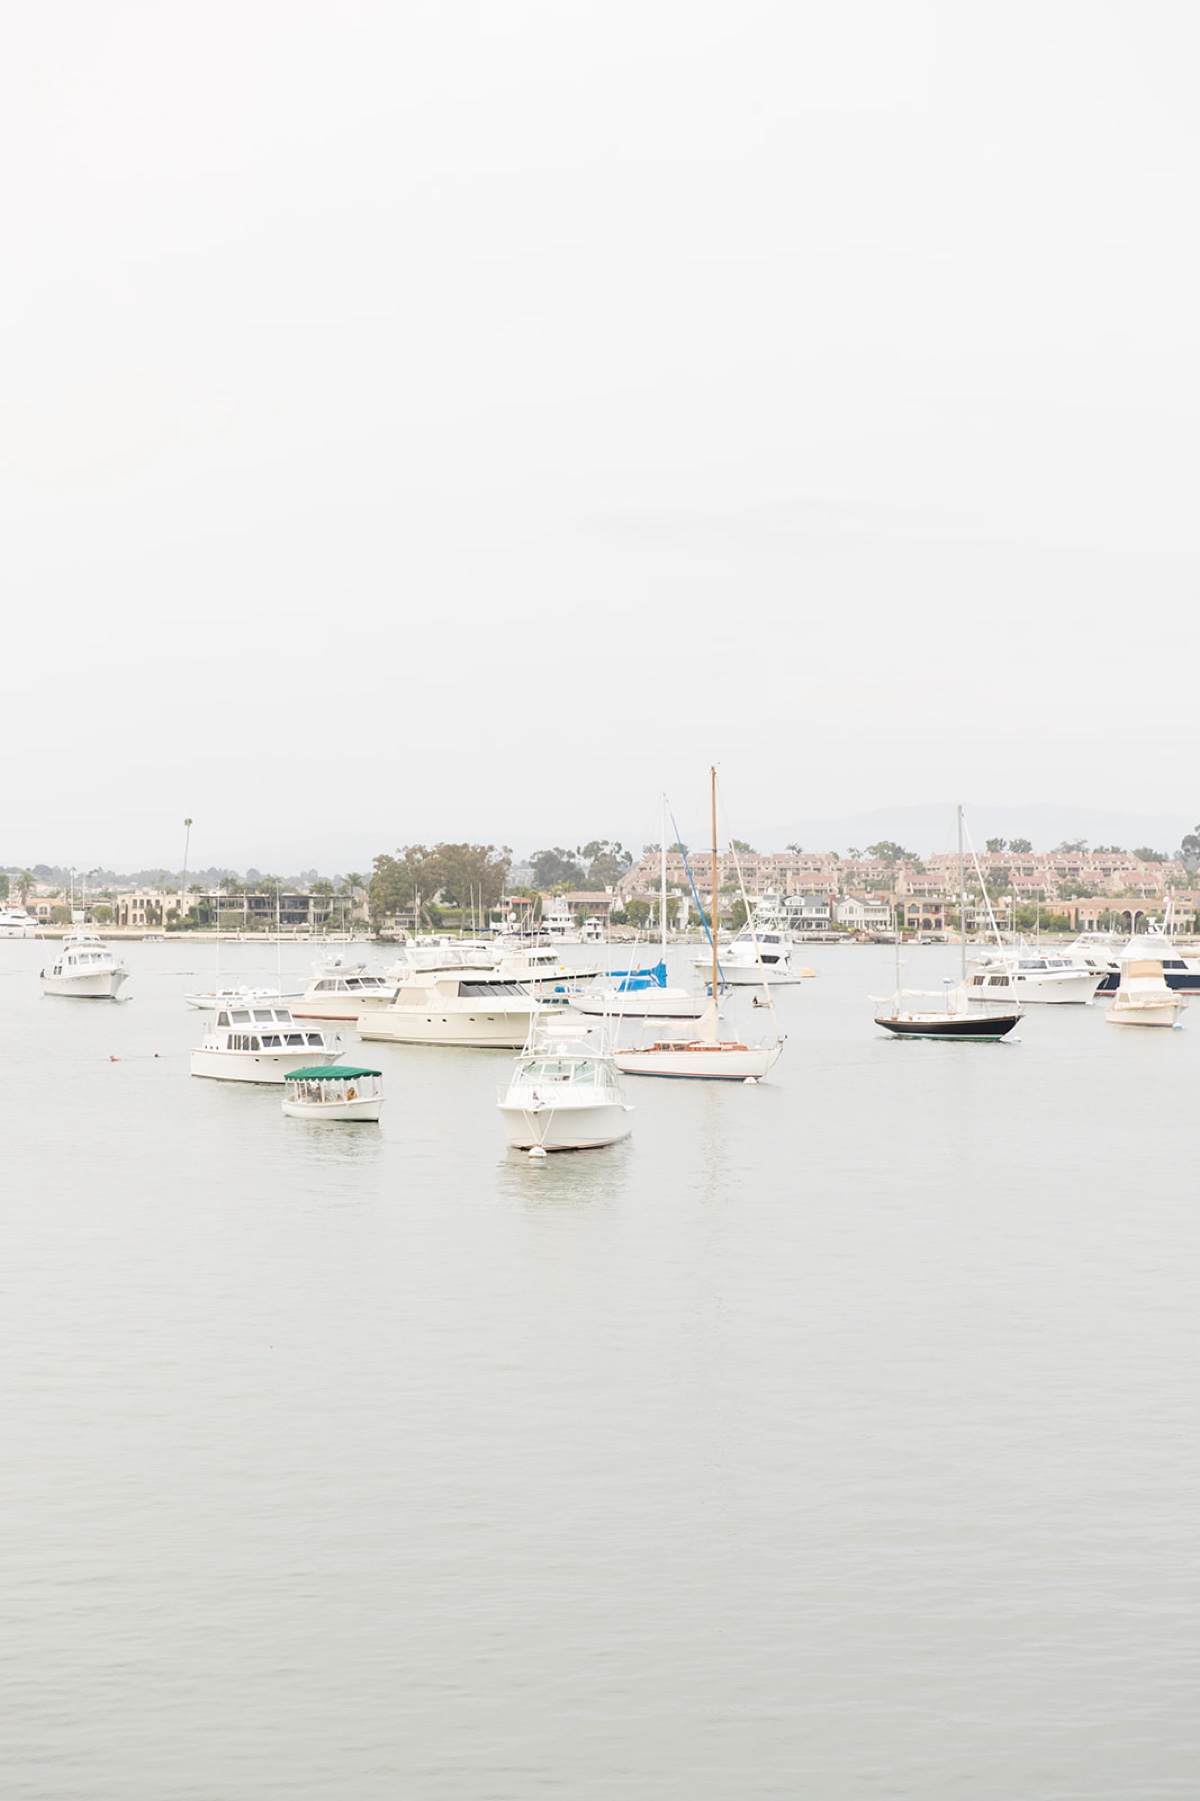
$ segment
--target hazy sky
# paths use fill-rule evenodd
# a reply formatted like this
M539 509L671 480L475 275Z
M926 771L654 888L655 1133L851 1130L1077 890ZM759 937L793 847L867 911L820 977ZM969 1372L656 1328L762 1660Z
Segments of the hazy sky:
M193 862L273 863L280 848L471 836L530 846L593 835L649 837L664 785L700 836L706 765L719 760L737 829L963 795L980 803L1043 800L1200 817L1195 741L1200 483L1200 160L1194 91L1200 17L1193 5L666 3L141 4L10 7L0 71L6 759L0 861L179 862L184 814L194 816Z

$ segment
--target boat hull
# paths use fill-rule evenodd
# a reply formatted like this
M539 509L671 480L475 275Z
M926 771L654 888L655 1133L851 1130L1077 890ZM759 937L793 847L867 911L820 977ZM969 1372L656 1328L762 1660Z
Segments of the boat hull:
M735 1081L760 1080L768 1074L781 1052L781 1045L757 1046L709 1044L698 1043L694 1045L663 1045L617 1051L614 1057L615 1065L622 1074L670 1079L726 1080Z
M549 1105L539 1108L500 1104L510 1147L521 1150L540 1148L550 1152L600 1148L621 1141L632 1132L632 1108L620 1102L606 1102L596 1105Z
M223 1080L259 1084L283 1084L286 1076L292 1071L322 1065L335 1065L342 1053L341 1049L322 1051L310 1046L285 1052L258 1052L212 1048L193 1049L190 1054L190 1072L194 1076Z
M609 991L605 993L573 994L569 998L573 1010L586 1016L652 1020L699 1019L708 1008L710 996L660 990L647 989L620 993Z
M875 1023L896 1036L954 1041L974 1041L997 1042L1016 1026L1022 1015L1015 1013L989 1016L956 1014L876 1016Z
M85 972L74 975L58 976L43 974L41 980L44 993L63 997L86 998L115 998L127 978L127 972L123 968Z
M289 1009L294 1019L328 1019L353 1023L361 1013L383 1009L391 1004L391 996L374 996L333 995L326 997L303 998L291 1001Z
M1186 1005L1183 1001L1170 1000L1148 1005L1122 1005L1116 1001L1105 1010L1107 1022L1126 1025L1172 1028L1176 1024Z
M442 1045L451 1047L520 1050L526 1042L533 1007L485 1012L481 1007L462 1012L389 1007L359 1014L355 1024L363 1040L422 1045Z

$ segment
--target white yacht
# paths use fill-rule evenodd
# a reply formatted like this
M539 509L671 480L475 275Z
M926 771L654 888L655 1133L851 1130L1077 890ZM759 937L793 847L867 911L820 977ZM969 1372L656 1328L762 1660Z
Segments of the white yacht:
M52 963L41 970L42 989L47 994L85 998L114 998L128 977L128 970L98 935L84 927L80 927L64 938Z
M305 992L291 1003L291 1012L298 1018L325 1018L353 1021L362 1012L370 1008L388 1006L395 997L398 985L396 980L367 972L365 963L346 964L341 956L313 963L312 977Z
M38 923L35 917L28 913L25 909L5 905L0 907L0 938L30 938L36 936Z
M544 1028L535 1021L521 1058L498 1102L511 1147L536 1155L544 1152L598 1148L623 1140L632 1131L632 1107L625 1100L611 1050L590 1047L585 1041L588 1028L572 1032L566 1020Z
M356 1026L363 1040L511 1049L523 1048L539 1003L521 982L499 980L487 972L435 971L416 973L401 981L392 1004L360 1013Z
M219 1006L200 1046L190 1052L191 1075L252 1083L282 1083L294 1070L335 1063L344 1050L341 1038L320 1029L298 1027L288 1007L280 1005Z
M728 985L750 985L799 983L802 979L801 972L792 965L791 944L780 931L760 930L747 926L730 943L719 949L718 958L721 977ZM693 959L693 966L699 970L708 970L710 955L706 954Z
M1107 1022L1134 1025L1173 1027L1189 1003L1169 986L1161 960L1154 958L1130 957L1121 959L1119 985L1106 1012Z
M1092 1001L1104 978L1104 971L1098 967L1080 967L1066 958L1042 955L1019 948L1000 948L970 961L964 986L967 1000L973 1002L1015 1001L1024 1004L1087 1004Z

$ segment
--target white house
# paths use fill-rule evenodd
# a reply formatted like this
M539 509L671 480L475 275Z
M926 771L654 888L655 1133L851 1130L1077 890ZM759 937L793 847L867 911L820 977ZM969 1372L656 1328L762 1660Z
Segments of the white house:
M856 931L873 932L890 932L895 928L891 901L885 898L863 899L847 895L838 900L836 906L836 918L839 925Z

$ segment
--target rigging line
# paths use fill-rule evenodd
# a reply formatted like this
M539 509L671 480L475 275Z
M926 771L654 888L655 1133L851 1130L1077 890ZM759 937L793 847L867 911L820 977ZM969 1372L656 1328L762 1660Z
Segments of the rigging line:
M672 827L676 832L676 843L680 850L693 897L695 901L710 949L713 945L713 936L702 901L699 896L689 860L681 839L676 821L672 812L670 816Z
M763 989L772 1018L778 1041L782 1042L783 1037L761 954L757 932L753 924L741 869L739 854L734 844L723 796L723 789L718 779L718 791L720 795L721 811L735 864L741 896L760 972Z

